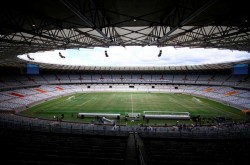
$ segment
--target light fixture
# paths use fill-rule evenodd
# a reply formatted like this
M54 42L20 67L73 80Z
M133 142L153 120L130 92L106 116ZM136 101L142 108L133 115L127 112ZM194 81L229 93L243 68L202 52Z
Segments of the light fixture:
M158 56L159 58L162 54L162 50L160 50Z
M108 57L109 57L106 50L105 51L105 56Z
M61 58L65 58L66 57L62 55L60 51L59 54L59 55Z
M30 54L27 54L27 58L30 60L34 60L34 58L32 58L28 55Z

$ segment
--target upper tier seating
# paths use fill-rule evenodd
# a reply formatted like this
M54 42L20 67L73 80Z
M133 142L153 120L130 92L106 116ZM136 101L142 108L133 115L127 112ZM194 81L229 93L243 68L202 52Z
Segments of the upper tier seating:
M249 76L219 75L221 74L211 75L200 75L196 74L194 75L186 74L188 75L180 74L172 74L174 75L166 74L126 74L121 74L50 74L34 75L30 75L4 76L0 77L0 89L15 87L30 86L49 84L66 84L73 83L71 84L82 83L164 83L169 84L167 83L182 84L197 84L217 85L237 87L246 88L250 88Z

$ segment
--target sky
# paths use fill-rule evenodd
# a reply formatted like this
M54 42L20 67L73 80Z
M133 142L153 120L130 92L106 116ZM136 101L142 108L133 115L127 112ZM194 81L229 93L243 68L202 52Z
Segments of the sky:
M226 62L232 62L250 59L250 53L244 51L211 49L197 48L183 48L165 47L147 46L143 47L139 46L125 46L127 47L113 46L115 47L104 48L98 47L91 49L72 49L48 51L44 52L30 53L29 56L37 62L44 63L68 65L97 66L160 66L193 65L210 64ZM22 59L30 61L27 57L27 54L17 56ZM61 58L58 53L60 52L66 58ZM159 58L158 55L160 50L162 50L162 54ZM105 51L107 51L109 57L105 57Z

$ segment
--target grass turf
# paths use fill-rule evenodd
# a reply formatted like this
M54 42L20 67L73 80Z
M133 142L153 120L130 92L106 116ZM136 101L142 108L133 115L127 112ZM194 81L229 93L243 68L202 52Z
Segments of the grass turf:
M101 93L82 93L71 95L48 101L27 109L21 112L22 115L24 115L41 118L53 119L53 116L61 116L61 114L64 114L64 120L77 121L83 121L83 120L76 117L79 112L86 112L109 113L119 113L124 116L126 112L134 112L143 114L143 111L157 111L180 112L189 112L191 116L195 116L199 115L205 118L213 118L218 116L222 116L236 120L244 120L248 118L247 116L243 114L240 110L217 102L210 100L191 95L163 93L122 93L124 92L118 93L105 92ZM159 123L166 122L158 120L153 122ZM169 121L166 123L173 123L176 121ZM93 119L84 119L84 121L88 121Z

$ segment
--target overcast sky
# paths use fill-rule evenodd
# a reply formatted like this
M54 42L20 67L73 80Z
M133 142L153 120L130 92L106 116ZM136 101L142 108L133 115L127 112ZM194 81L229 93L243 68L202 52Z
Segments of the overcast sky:
M144 47L136 46L129 46L127 47L117 47L101 48L97 47L93 49L66 50L59 50L44 52L35 53L31 53L28 55L36 60L34 61L45 63L50 63L68 65L74 65L97 66L163 66L186 65L191 65L206 64L237 61L243 60L250 59L250 53L242 51L221 50L215 49L191 48L183 48L163 47L159 48L155 46L148 46ZM18 56L23 59L28 60L27 55ZM107 50L109 57L105 57L105 50ZM64 57L66 58L59 58L59 51ZM160 50L162 50L162 54L160 58L158 55Z

